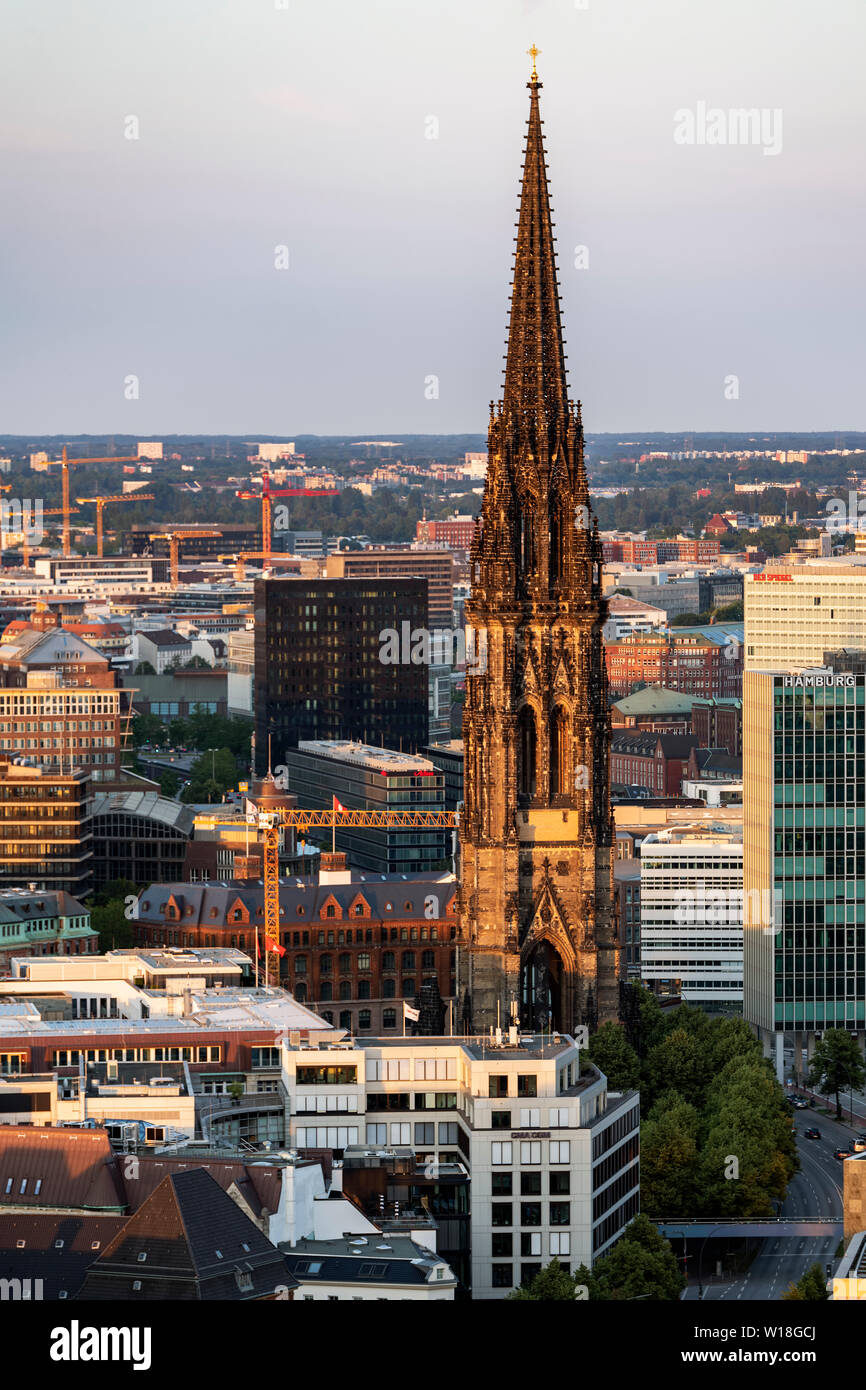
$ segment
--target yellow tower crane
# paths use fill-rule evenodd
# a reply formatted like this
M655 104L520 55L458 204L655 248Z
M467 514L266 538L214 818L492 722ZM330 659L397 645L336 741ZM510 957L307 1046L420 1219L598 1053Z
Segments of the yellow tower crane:
M455 812L431 811L318 810L292 807L249 812L246 819L248 824L257 828L262 837L264 866L265 987L269 980L269 958L272 953L282 954L280 939L279 874L279 846L281 828L292 828L304 835L309 828L341 828L345 827L378 828L455 828L458 819ZM238 820L215 820L214 825L238 826Z
M104 558L103 535L103 512L106 504L148 500L154 500L154 495L145 493L134 493L96 497L80 497L75 500L80 504L96 504L96 525L97 557Z
M70 505L69 467L92 463L137 462L138 456L121 456L82 458L68 459L67 448L64 444L61 459L48 461L41 466L46 468L57 466L62 468L62 506L60 510L63 515L62 553L65 557L71 555L71 548L69 518L71 510Z
M22 542L21 546L22 560L22 568L29 569L30 565L30 548L28 537L27 528L24 528L22 534ZM67 519L70 514L77 514L79 507L69 508L64 514L64 509L61 507L53 508L43 509L41 514L43 518L47 516L54 516L63 514Z
M149 541L163 540L169 543L171 586L174 590L179 585L179 544L181 540L199 537L220 537L223 532L211 529L198 528L169 532L150 533Z

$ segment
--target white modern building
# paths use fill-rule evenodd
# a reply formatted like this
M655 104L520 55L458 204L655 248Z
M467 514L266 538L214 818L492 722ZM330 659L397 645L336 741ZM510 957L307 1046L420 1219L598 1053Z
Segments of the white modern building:
M699 824L662 830L645 836L641 849L641 978L649 987L661 991L677 982L685 1002L715 1012L741 1012L743 997L743 851L742 826Z
M610 1248L639 1209L639 1098L636 1092L612 1093L599 1070L581 1062L580 1050L568 1036L519 1036L516 1029L499 1038L415 1038L360 1041L352 1039L317 1047L283 1044L281 1080L289 1098L291 1143L299 1149L329 1148L340 1153L359 1144L373 1145L380 1155L407 1148L435 1174L438 1165L460 1164L468 1171L471 1187L471 1276L473 1299L500 1299L555 1259L570 1270L592 1262Z

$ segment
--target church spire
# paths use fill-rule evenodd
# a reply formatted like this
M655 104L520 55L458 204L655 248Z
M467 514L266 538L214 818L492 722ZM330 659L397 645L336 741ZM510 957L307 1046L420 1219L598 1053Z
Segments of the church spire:
M502 411L507 429L518 427L521 417L533 420L540 435L546 428L548 449L552 452L558 431L564 436L568 415L566 368L560 315L554 242L539 98L541 86L534 63L539 50L530 48L534 68L529 82L530 104L516 242Z

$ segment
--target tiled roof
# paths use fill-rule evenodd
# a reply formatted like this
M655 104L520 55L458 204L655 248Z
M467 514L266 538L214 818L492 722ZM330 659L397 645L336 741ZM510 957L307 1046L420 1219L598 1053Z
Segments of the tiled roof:
M267 1298L279 1288L296 1287L279 1252L208 1172L201 1166L166 1176L93 1263L79 1296L82 1301L118 1301L191 1300L244 1301Z
M113 1155L106 1131L54 1127L4 1126L0 1127L0 1203L18 1208L35 1207L86 1209L92 1211L123 1211L127 1201L117 1181Z
M84 1213L33 1213L16 1212L0 1215L0 1278L41 1279L43 1283L41 1294L44 1299L74 1298L78 1292L88 1269L102 1248L111 1241L128 1219L124 1216L93 1215Z
M280 883L280 908L282 925L303 927L319 921L320 909L332 900L342 909L344 925L363 925L364 919L350 916L351 906L361 897L367 902L372 917L381 920L428 920L424 902L432 895L438 897L442 916L456 897L456 882L451 875L371 875L346 883L322 883L283 879ZM247 910L252 924L263 921L264 888L262 884L226 882L202 884L153 884L140 894L137 908L138 920L164 922L164 906L171 897L182 907L179 925L207 927L226 922L229 909L239 900Z

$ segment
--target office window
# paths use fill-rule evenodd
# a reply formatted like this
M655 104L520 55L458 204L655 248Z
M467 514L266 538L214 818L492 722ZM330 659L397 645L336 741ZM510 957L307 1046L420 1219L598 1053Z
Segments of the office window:
M433 1145L435 1142L435 1123L416 1122L414 1128L415 1139L414 1141L416 1146L427 1145Z
M570 1163L570 1141L550 1141L549 1147L551 1164L566 1164Z
M520 1161L522 1166L535 1166L541 1164L541 1158L542 1146L540 1142L532 1141L521 1141L520 1148Z
M368 1123L366 1126L366 1143L369 1145L385 1145L387 1142L387 1126L384 1124L374 1124Z
M531 1203L521 1203L521 1226L541 1226L541 1203L529 1202Z
M511 1142L502 1142L494 1141L491 1146L491 1162L493 1166L510 1166L513 1161L512 1151L513 1147Z
M513 1237L510 1232L497 1232L492 1234L492 1254L494 1258L499 1257L511 1257L513 1253Z
M491 1205L491 1224L495 1227L509 1227L513 1224L512 1217L512 1204L509 1202L493 1202Z
M493 1111L491 1115L491 1127L494 1129L511 1129L511 1111Z
M550 1252L551 1256L570 1256L570 1232L551 1232L550 1237Z
M541 1196L541 1171L533 1172L521 1172L520 1179L520 1191L522 1196Z
M513 1176L511 1172L505 1173L493 1173L491 1176L491 1190L493 1196L511 1196L513 1188Z
M520 1109L520 1128L524 1129L529 1128L537 1129L540 1125L540 1109Z
M537 1096L537 1078L535 1074L527 1074L523 1075L518 1075L517 1082L518 1082L517 1093L519 1097L533 1098Z
M552 1226L557 1225L570 1225L570 1203L566 1202L552 1202L550 1204L549 1224Z
M492 1075L489 1078L488 1096L492 1098L498 1098L507 1097L508 1093L508 1076Z
M512 1268L511 1263L507 1264L492 1264L492 1286L495 1288L511 1288L513 1283Z
M549 1112L549 1128L555 1128L568 1127L569 1123L569 1112L567 1108L552 1108Z
M530 1284L537 1274L541 1272L542 1266L540 1263L528 1263L520 1265L521 1277L521 1285Z
M559 1171L549 1173L549 1189L550 1195L554 1195L561 1196L570 1194L570 1173Z
M542 1238L541 1233L521 1233L521 1256L540 1256L542 1253Z

